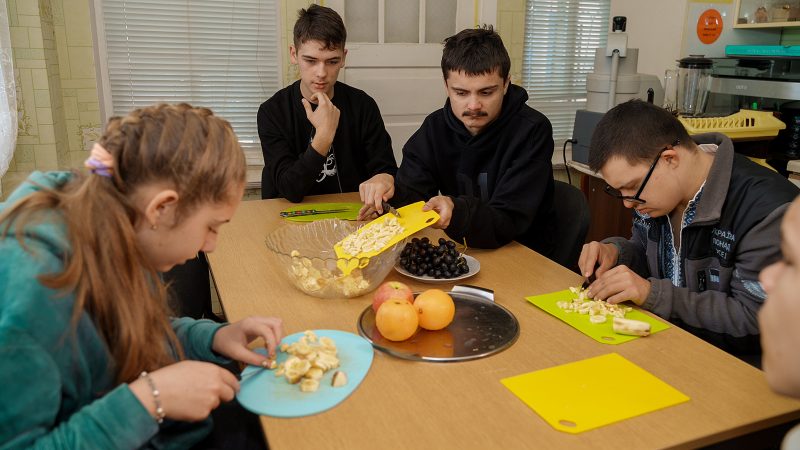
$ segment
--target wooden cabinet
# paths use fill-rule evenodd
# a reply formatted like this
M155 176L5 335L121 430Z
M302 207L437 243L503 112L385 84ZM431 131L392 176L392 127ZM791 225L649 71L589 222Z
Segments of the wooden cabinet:
M796 27L800 26L800 0L737 0L734 28L763 28Z
M623 202L605 193L605 182L599 174L590 170L587 164L575 161L568 161L567 166L581 174L581 190L586 197L590 212L590 225L587 233L586 242L596 241L615 236L630 238L632 231L632 210L625 207Z
M604 192L605 183L603 179L588 175L582 174L581 189L586 196L590 210L591 220L586 240L588 242L601 240L608 237L619 236L630 238L632 230L632 210L625 207L622 201L612 197Z

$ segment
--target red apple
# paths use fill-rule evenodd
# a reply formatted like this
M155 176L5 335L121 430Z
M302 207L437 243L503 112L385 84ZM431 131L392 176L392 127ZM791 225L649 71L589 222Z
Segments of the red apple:
M413 291L405 284L398 281L389 281L380 285L373 296L373 301L372 308L377 313L378 309L382 303L390 299L396 299L408 301L409 303L413 303Z

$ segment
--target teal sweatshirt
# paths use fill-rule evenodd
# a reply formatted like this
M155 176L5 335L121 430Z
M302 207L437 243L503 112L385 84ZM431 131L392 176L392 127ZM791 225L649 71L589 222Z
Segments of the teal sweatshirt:
M63 272L65 258L70 251L66 228L59 212L53 210L46 221L27 226L24 249L13 234L0 241L0 392L0 449L32 448L43 449L84 449L189 448L210 432L211 419L197 423L166 421L160 426L132 393L127 384L118 384L109 368L112 364L111 355L89 316L84 312L74 332L71 324L74 296L49 289L38 282L38 275ZM211 350L213 336L221 326L209 320L172 319L172 324L188 358L221 363L226 362ZM20 199L43 187L56 188L70 180L70 174L63 172L34 172L0 207L0 212ZM109 276L113 276L114 268L109 268Z

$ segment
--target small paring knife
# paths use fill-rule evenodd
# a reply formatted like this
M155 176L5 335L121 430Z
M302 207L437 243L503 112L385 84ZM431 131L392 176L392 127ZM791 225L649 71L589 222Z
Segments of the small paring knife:
M596 279L596 277L594 273L592 273L592 275L585 280L581 287L583 288L581 289L587 289L589 285L595 281Z
M398 218L402 217L401 216L399 212L393 207L389 204L383 200L382 204L382 208L384 212L385 213L389 213L393 215Z

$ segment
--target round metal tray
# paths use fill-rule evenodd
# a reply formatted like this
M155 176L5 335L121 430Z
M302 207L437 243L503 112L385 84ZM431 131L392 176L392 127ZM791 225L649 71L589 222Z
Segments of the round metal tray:
M370 305L361 314L358 321L358 330L361 335L371 342L376 349L400 358L418 361L445 362L463 361L481 358L500 352L509 347L515 342L519 334L519 324L515 316L505 308L482 296L468 292L458 292L454 291L449 293L455 302L455 314L453 322L445 329L434 331L419 329L415 335L405 341L395 342L387 340L379 333L375 324L375 313Z

